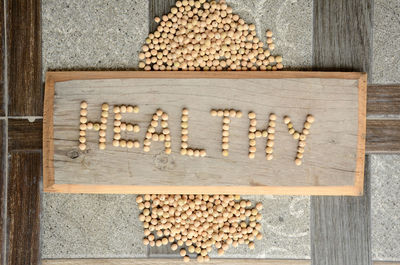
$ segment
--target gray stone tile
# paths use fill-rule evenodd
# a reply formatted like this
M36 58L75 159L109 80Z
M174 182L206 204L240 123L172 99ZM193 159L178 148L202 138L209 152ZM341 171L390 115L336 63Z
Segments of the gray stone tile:
M271 0L227 0L227 2L233 9L234 13L238 14L248 23L254 23L256 26L256 30L259 37L265 42L265 33L267 29L273 30L276 49L272 54L283 55L283 63L287 69L310 69L312 64L312 44L313 16L313 0L285 0L281 1Z
M387 84L390 83L400 83L400 1L396 0L374 0L374 7L373 32L373 53L372 76L373 83Z
M67 194L55 194L45 193L43 196L43 203L41 219L41 252L42 258L112 258L147 257L147 248L142 244L143 230L141 223L137 217L139 213L135 200L136 195L111 195Z
M68 0L64 1L52 0L42 0L42 49L44 70L49 69L92 69L105 68L109 69L118 68L136 68L138 61L138 52L148 33L148 0L114 0L110 1L98 0L84 1Z
M138 53L143 42L148 33L148 1L143 0L129 1L131 0L111 1L96 0L90 1L70 1L42 0L42 41L43 71L65 69L77 70L88 69L129 69L137 67ZM42 227L42 254L43 258L129 257L146 257L147 249L141 243L143 229L138 219L138 210L133 196L114 195L43 194Z
M375 260L395 260L400 261L400 174L400 155L370 155L371 196L372 234L372 258Z
M400 155L370 155L371 189L372 241L372 258L375 260L392 261L396 260L400 262L400 196L399 192L400 188ZM400 2L397 0L375 0L374 4L373 35L373 46L372 83L384 84L400 83Z

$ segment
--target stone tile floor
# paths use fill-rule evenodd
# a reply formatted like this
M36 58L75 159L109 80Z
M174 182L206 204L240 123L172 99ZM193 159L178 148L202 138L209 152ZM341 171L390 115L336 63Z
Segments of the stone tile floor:
M106 1L102 0L84 1L72 1L42 0L42 21L43 61L44 71L58 69L135 69L138 62L137 54L148 32L148 7L147 0L136 0ZM140 242L142 238L140 224L136 218L138 211L132 195L91 195L43 194L43 210L41 220L42 230L42 258L115 257L147 257L147 249ZM228 0L236 12L248 21L255 23L259 34L262 39L266 28L272 29L275 33L276 53L281 54L287 67L293 69L310 69L312 58L312 0L287 0L283 1L263 0ZM254 199L264 202L263 225L265 232L264 239L256 245L256 250L251 252L247 249L231 250L226 253L226 257L293 258L310 258L309 216L310 206L309 197L287 196L259 196ZM398 221L400 196L398 192L400 173L400 155L372 155L371 159L372 221L372 244L373 258L377 260L400 260L400 225ZM398 0L375 0L372 78L374 83L400 83L400 40L400 4Z
M372 234L372 247L374 260L400 260L400 224L399 220L400 212L400 155L370 155L371 171L371 194Z
M41 228L42 234L42 258L79 258L94 257L98 258L117 257L123 258L128 257L147 257L147 248L143 245L142 240L143 229L141 223L137 217L140 213L138 208L137 208L134 195L100 195L78 194L53 194L45 193L43 196L42 224Z
M265 32L269 29L274 32L275 44L276 48L273 54L278 54L283 56L284 64L287 68L292 70L297 69L310 69L312 62L312 49L313 1L309 0L288 0L284 1L266 0L243 0L239 1L235 0L227 0L227 3L233 8L234 12L240 15L243 19L249 23L255 23L257 34L265 43Z
M370 155L371 169L371 195L372 239L372 259L377 260L400 261L400 188L400 155ZM372 75L373 83L380 84L400 84L400 1L396 0L375 0L374 4L373 35L373 52Z
M374 17L373 21L374 25L373 34L373 53L372 76L373 83L386 84L400 83L400 1L396 0L375 0L374 5Z

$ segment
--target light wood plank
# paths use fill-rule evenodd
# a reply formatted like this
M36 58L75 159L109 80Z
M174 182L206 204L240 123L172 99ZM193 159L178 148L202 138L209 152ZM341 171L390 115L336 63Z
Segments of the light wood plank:
M398 115L397 113L398 90L397 86L377 86L371 85L369 90L370 90L367 106L367 114L369 117L373 117L377 115ZM55 78L60 81L70 81L72 76L83 80L100 78L102 75L106 78L111 78L115 77L122 78L127 78L131 76L132 72L113 72L108 74L103 72L62 72L58 73L52 73L52 78ZM376 142L374 149L369 150L368 139L367 140L366 152L382 153L386 152L387 145L378 145ZM347 72L345 73L339 73L331 74L325 77L338 78L356 78L353 72ZM285 78L294 74L286 72L279 72L271 73L271 78ZM161 78L170 77L179 78L175 73L165 72L156 72ZM235 72L231 72L229 78L242 78L243 74L247 74L249 73ZM150 72L136 72L137 76L143 78L148 78L153 74ZM311 78L319 74L318 72L297 72L302 75L306 75ZM400 149L395 145L388 144L392 147L390 152L400 152ZM251 72L251 78L257 78L263 73ZM207 78L212 78L216 75L212 72L205 73ZM196 73L186 72L188 78L196 76ZM385 128L386 124L382 122L383 128Z
M65 71L67 72L58 71L56 72L46 72L46 83L57 82L61 82L73 80L113 79L138 78L150 78L154 79L167 78L181 79L196 78L206 79L215 78L221 78L221 74L223 74L224 78L235 79L242 79L247 78L256 79L260 78L264 79L289 78L315 78L338 79L359 79L365 75L365 73L353 72L330 72L308 71L274 71L270 72L260 71L226 71L228 72L216 71L201 72L195 71L188 71L184 72L180 71L160 71L156 72L152 71Z
M313 265L368 265L372 263L371 257L370 212L370 190L366 188L363 197L352 198L348 197L312 197L311 202L311 257ZM352 1L340 0L314 0L313 64L315 70L363 71L368 72L370 68L371 50L372 0L356 0ZM368 173L365 178L365 186L369 187Z
M81 192L84 185L95 185L89 193L121 191L121 185L127 185L126 192L166 192L164 185L173 185L168 187L168 193L202 192L209 193L217 190L228 193L264 193L282 187L284 194L293 190L302 194L306 191L322 189L329 194L338 194L337 185L341 191L348 190L343 194L358 195L362 192L365 120L365 75L350 73L357 79L347 79L350 75L344 74L345 80L337 80L340 76L335 73L314 73L312 79L303 79L298 72L280 73L290 79L272 79L270 73L241 73L242 80L229 80L238 77L230 72L208 73L191 73L192 79L183 79L188 73L169 73L175 80L167 80L168 75L151 75L141 72L131 72L131 79L116 79L84 81L59 82L54 78L66 79L59 72L49 76L46 86L46 104L44 121L45 165L45 191L60 191L64 188L64 192L72 192L75 187ZM141 106L143 114L136 114L140 127L146 128L155 110L160 107L168 112L174 153L170 156L162 154L161 144L147 155L141 150L130 151L110 146L105 150L98 150L96 136L88 137L90 152L77 152L79 104L83 99L89 101L89 120L99 116L96 111L104 101L113 104L133 104ZM248 121L246 117L231 123L231 154L228 160L220 154L221 118L211 117L209 111L213 108L233 108L242 110L245 114L250 111L263 114L262 121L272 112L279 116L275 144L276 159L266 163L263 152L258 153L256 159L250 161L247 157L248 141L247 137ZM302 167L295 167L291 150L298 145L291 138L282 120L283 115L290 115L296 127L302 127L305 116L310 112L319 119L319 127L312 128L313 133L308 141L313 151L306 155ZM179 155L180 124L180 112L183 107L188 107L193 117L189 124L192 145L207 149L209 157L193 159ZM51 129L53 94L55 95L54 136ZM54 149L55 183L51 173L53 169L50 162ZM109 77L111 73L97 74L103 79ZM112 133L109 127L107 141L111 143ZM82 73L74 75L66 77L81 79ZM207 76L219 79L198 80ZM336 123L341 123L338 134ZM91 73L83 76L92 79ZM144 139L144 129L139 139ZM103 189L108 185L112 185L109 190ZM153 179L145 178L152 173ZM335 79L324 79L332 75ZM267 126L265 121L260 127ZM55 81L55 93L52 85ZM307 72L304 77L311 77ZM124 94L124 101L119 97ZM341 115L338 110L346 112ZM253 167L250 173L249 164ZM72 152L77 155L69 156ZM289 78L295 76L299 79Z
M58 260L56 259L54 260L43 260L42 263L44 265L134 265L138 264L143 265L174 265L183 264L183 261L180 259L62 259ZM310 265L310 260L275 260L253 259L212 259L206 264L223 265L221 264L240 265L252 264L265 265Z

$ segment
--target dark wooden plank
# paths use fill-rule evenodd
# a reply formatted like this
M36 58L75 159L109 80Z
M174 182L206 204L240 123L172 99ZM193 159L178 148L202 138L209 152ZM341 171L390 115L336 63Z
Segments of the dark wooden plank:
M366 153L400 153L400 120L367 120L366 148Z
M313 68L317 70L348 71L360 71L368 73L370 68L371 48L372 8L373 0L354 0L350 1L342 0L314 0L313 57Z
M368 85L367 102L367 122L366 153L400 153L400 120L392 120L389 118L398 118L400 114L400 85Z
M170 8L175 4L176 0L149 0L149 32L154 32L157 28L157 24L154 20L155 17L161 17L161 16L169 13L170 12Z
M40 209L40 189L41 167L41 152L28 152L23 151L19 152L10 152L8 185L7 194L7 250L7 260L6 264L12 265L19 264L40 264L39 258L40 256L39 249L40 223L39 221Z
M8 124L8 136L9 140L8 143L8 147L9 151L24 150L42 150L42 119L37 119L33 122L30 122L26 119L9 119Z
M5 44L4 23L4 5L0 3L0 37L1 35L0 44L0 116L4 116L5 112L4 99L4 71L5 69L4 64L5 48Z
M311 252L312 264L317 265L368 265L372 264L370 251L371 247L371 231L369 176L366 174L365 181L364 196L358 197L311 197L311 221L310 225L311 235ZM356 0L352 1L342 0L314 0L313 69L320 70L360 71L368 73L370 68L371 46L372 0Z
M367 116L374 116L378 115L389 116L393 116L400 115L400 85L369 85L367 95Z
M177 248L179 249L175 251L171 250L170 243L168 245L164 245L159 247L152 247L148 246L148 257L151 258L180 258L180 256L179 252L180 248Z
M4 232L3 227L5 220L4 203L5 205L5 189L6 171L4 167L6 163L7 156L6 154L4 137L5 135L5 121L0 119L0 153L1 151L0 160L0 214L0 252L1 250L0 257L0 264L4 264L3 250L4 244L3 244L5 239L4 237L5 233Z
M366 181L364 187L364 196L360 197L331 197L313 196L311 200L311 220L310 224L311 236L311 254L312 264L317 265L367 265L372 264L370 249L371 241L370 210L370 192L369 181Z
M11 116L38 116L42 115L43 104L42 95L41 66L41 39L40 16L41 1L33 0L23 0L19 1L7 0L7 36L8 58L8 93L9 97L8 106L8 114Z

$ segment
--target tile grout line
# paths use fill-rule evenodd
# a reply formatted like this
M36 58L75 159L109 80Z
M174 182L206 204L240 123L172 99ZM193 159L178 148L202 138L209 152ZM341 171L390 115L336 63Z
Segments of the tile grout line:
M400 114L386 115L368 115L368 113L366 119L369 120L383 120L381 121L390 120L399 120L400 118Z
M4 35L4 39L1 41L4 41L4 56L3 61L4 67L3 71L4 81L3 85L4 89L4 112L5 110L4 129L5 141L3 163L4 161L3 174L3 186L4 190L3 192L4 196L3 201L3 207L1 210L3 214L3 218L2 231L3 229L2 238L3 242L2 247L2 257L1 263L5 265L7 264L7 250L8 246L7 219L7 204L8 182L8 135L8 57L7 32L8 34L7 27L8 29L7 20L7 1L3 2Z
M26 119L30 122L34 122L37 119L43 119L43 116L8 116L4 117L0 117L0 120L11 119Z

